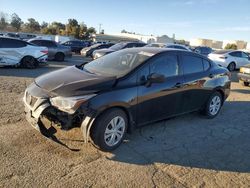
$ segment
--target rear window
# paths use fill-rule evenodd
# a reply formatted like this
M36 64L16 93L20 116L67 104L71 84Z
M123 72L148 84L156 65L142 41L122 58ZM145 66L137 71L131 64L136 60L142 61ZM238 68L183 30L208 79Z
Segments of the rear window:
M194 56L187 55L183 55L182 57L183 67L184 74L190 74L194 73L203 72L203 62L202 58L201 58Z

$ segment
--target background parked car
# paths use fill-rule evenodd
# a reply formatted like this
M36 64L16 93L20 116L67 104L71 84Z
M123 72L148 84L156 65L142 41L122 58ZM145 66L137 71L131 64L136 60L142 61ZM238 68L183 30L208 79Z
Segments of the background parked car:
M166 48L171 48L183 50L189 51L193 51L191 49L184 45L179 44L175 44L167 43L166 46Z
M211 53L213 52L212 48L204 46L197 46L199 47L195 47L193 51L202 55L207 56Z
M244 86L249 86L250 82L250 64L247 64L247 65L240 67L240 70L238 74L239 81L243 83Z
M88 43L83 41L77 40L70 40L72 41L68 41L63 43L60 43L65 46L71 47L71 51L75 53L80 54L80 52L83 48L88 47Z
M93 59L96 59L101 57L105 55L113 52L116 51L123 49L129 48L142 47L146 45L146 43L140 42L120 42L122 43L118 43L114 45L109 48L106 49L96 50L93 52Z
M221 51L216 51L208 55L209 58L219 65L224 67L228 68L229 71L234 71L235 69L239 69L240 67L250 63L250 59L248 55L245 52L237 50L234 51L230 50L219 50Z
M166 44L164 43L153 43L145 45L145 47L157 47L162 48L166 47Z
M29 40L30 43L40 46L44 46L48 48L48 59L51 60L56 59L54 60L60 61L64 61L65 57L71 57L72 55L71 48L66 46L64 46L54 41L48 40L34 39Z
M99 49L108 48L114 45L113 43L109 43L101 44L97 43L99 44L95 44L89 47L83 48L81 51L81 55L88 57L92 57L93 59L93 53L94 51Z
M39 63L43 63L47 61L48 55L47 57L48 52L48 48L36 46L21 40L5 37L0 37L0 66L6 66L11 65L20 66L28 68L33 68L38 67Z

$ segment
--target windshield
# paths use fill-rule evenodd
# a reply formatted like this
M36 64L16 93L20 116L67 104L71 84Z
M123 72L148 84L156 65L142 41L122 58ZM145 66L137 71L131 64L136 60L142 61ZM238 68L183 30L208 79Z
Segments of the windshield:
M126 43L118 43L114 45L109 48L110 49L114 50L115 51L121 50L124 46L125 48Z
M121 77L125 75L142 63L154 55L154 54L147 52L146 52L139 50L125 49L120 51L119 51L109 54L84 65L83 69L88 72L105 76L114 76L118 78Z

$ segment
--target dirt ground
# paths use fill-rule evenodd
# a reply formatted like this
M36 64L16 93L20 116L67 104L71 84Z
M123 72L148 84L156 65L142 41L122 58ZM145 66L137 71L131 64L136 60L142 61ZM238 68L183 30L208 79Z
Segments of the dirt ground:
M90 144L84 144L81 135L80 129L76 129L69 132L59 132L58 137L68 148L58 144L44 137L27 123L24 117L22 99L24 90L32 81L36 77L44 73L72 64L80 64L84 59L75 56L70 62L59 63L51 62L49 66L42 67L35 70L4 68L0 68L0 187L179 187L250 187L250 87L244 87L236 80L236 71L233 75L232 90L230 96L223 107L218 117L212 120L205 119L196 113L186 115L141 128L128 135L125 141L118 149L111 153L104 153L97 150Z

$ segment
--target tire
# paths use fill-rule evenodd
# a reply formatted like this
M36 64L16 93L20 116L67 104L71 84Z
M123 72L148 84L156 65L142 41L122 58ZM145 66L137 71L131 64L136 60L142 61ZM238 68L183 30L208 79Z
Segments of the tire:
M220 93L216 91L216 92L213 93L210 97L206 103L205 107L203 111L203 114L209 119L215 118L219 113L221 109L223 102L222 96L221 93Z
M244 87L245 86L249 86L249 82L243 82Z
M60 62L64 61L65 57L65 55L63 53L59 52L57 54L56 52L55 59L56 61L60 61Z
M90 134L91 140L93 145L99 149L103 151L111 151L117 148L122 142L126 134L128 126L128 119L126 114L123 110L117 109L112 109L105 112L98 118L94 124Z
M21 61L21 67L28 68L29 69L33 69L38 67L38 63L36 59L34 57L30 56L28 56L24 57Z
M227 66L229 67L227 67L230 72L234 71L236 68L236 64L233 62L232 62Z

